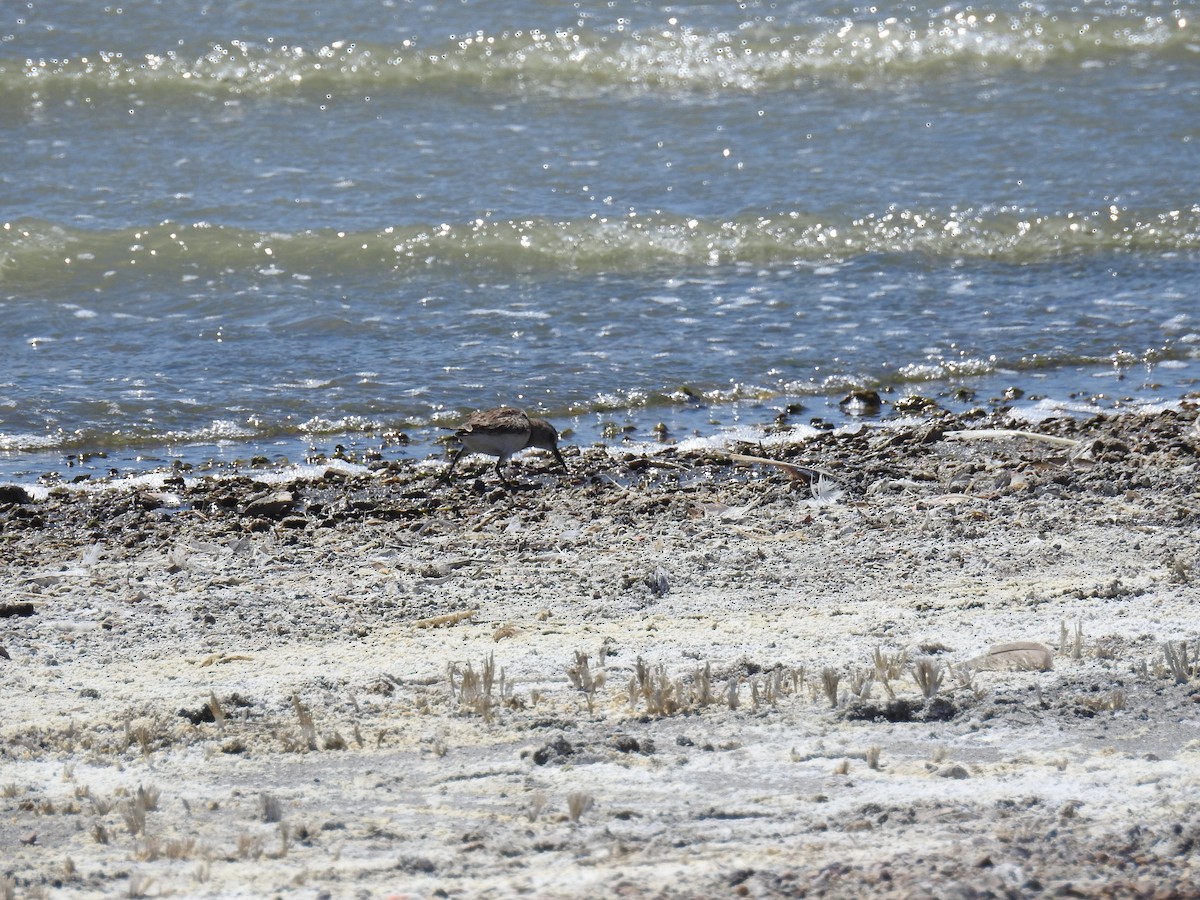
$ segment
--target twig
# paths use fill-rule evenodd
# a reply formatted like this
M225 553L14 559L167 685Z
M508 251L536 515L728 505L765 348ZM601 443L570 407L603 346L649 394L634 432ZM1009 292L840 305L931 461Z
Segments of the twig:
M763 457L732 453L728 456L733 461L749 465L760 464L773 466L783 470L794 478L805 478L811 483L822 477L835 481L833 477L824 471L788 462Z
M476 609L470 609L419 620L413 623L416 628L431 628L454 624L472 618L479 611Z

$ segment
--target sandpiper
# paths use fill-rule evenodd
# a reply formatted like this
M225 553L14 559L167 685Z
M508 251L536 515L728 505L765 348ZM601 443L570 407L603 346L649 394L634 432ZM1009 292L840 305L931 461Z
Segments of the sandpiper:
M463 445L454 457L443 478L448 482L459 459L468 452L497 456L496 470L502 482L509 484L501 467L514 454L531 446L551 451L563 470L569 472L557 446L558 434L553 425L543 419L529 416L522 410L509 407L501 407L472 413L454 434Z

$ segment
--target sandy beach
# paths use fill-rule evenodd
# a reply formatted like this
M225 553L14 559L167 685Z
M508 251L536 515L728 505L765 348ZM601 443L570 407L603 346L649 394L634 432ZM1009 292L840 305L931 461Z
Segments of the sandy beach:
M1022 422L997 411L798 436L785 430L758 446L564 449L570 477L537 451L513 461L514 490L499 485L488 458L465 458L451 485L438 483L445 461L333 462L315 471L210 475L171 471L110 486L82 482L30 497L10 488L0 495L0 686L0 828L5 896L572 897L1200 897L1200 575L1197 405L1185 400L1179 410Z

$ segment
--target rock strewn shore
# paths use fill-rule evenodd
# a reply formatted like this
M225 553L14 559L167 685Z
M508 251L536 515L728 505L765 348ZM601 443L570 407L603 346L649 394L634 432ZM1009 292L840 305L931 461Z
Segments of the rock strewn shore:
M665 452L649 457L590 450L567 456L574 474L562 479L532 455L513 467L525 485L508 492L480 460L472 475L441 486L436 467L406 461L289 482L252 476L182 479L122 490L66 490L0 507L6 577L0 590L0 679L4 692L0 833L13 892L28 895L559 896L1197 896L1200 680L1197 676L1197 410L1047 421L1033 429L997 417L936 417L911 425L736 450L826 471L843 491L814 500L808 480L785 467L732 461L728 454ZM966 667L992 645L1036 641L1056 654L1049 672ZM979 432L1016 427L1061 440Z

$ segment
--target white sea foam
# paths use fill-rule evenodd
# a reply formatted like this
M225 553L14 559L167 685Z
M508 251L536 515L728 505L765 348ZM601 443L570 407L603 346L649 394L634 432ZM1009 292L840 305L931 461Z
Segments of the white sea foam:
M200 443L228 441L233 441L254 436L258 432L253 428L231 420L214 420L208 425L196 429L170 432L166 436L171 442Z
M49 435L28 433L0 433L0 451L33 451L49 449L59 446L63 436L56 434Z
M325 462L296 464L274 469L267 469L256 471L255 480L269 485L286 484L297 480L318 479L330 472L346 476L361 476L370 474L371 470L364 466L337 459L331 459Z
M551 318L551 314L547 311L537 310L520 310L496 308L471 309L467 314L473 316L508 318L543 320Z

